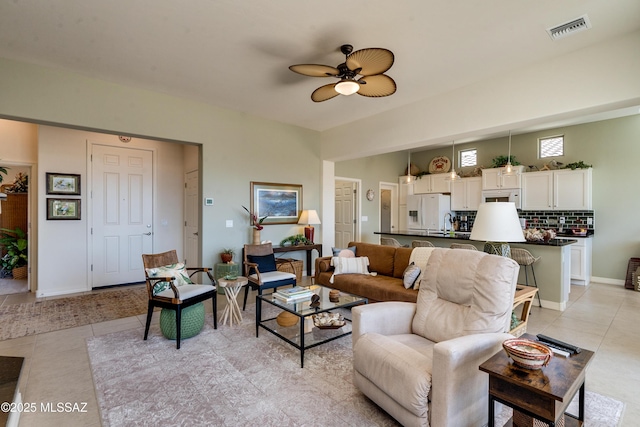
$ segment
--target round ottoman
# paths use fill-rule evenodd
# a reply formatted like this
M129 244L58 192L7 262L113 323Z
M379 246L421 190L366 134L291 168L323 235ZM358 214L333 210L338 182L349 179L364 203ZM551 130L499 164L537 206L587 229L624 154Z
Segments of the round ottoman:
M200 302L200 303L187 307L182 310L181 321L181 339L184 339L192 337L198 334L204 326L205 316L205 312L204 303ZM175 310L163 308L160 314L160 326L162 333L167 339L176 340L176 314Z

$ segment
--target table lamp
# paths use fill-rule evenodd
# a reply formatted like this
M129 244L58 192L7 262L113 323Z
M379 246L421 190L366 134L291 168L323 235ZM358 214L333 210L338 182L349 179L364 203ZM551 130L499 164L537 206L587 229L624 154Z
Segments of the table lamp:
M480 204L475 219L470 237L471 240L481 241L485 241L484 251L488 253L510 257L510 247L508 242L524 242L525 240L518 214L514 203L508 202L491 202Z
M312 244L314 241L314 229L313 225L317 224L321 224L321 222L316 211L317 210L303 210L299 219L298 224L306 224L304 230L305 238L309 240Z

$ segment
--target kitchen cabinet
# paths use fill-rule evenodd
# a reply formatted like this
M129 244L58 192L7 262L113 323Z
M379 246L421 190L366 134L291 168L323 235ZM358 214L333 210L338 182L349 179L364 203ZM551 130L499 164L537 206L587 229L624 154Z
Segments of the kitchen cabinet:
M477 210L482 200L482 177L471 177L469 178L464 178L451 182L451 210L455 211L470 210Z
M575 170L566 169L562 170L531 172L522 175L522 210L592 210L592 168Z
M589 286L592 273L592 237L580 238L571 237L570 239L574 239L578 242L571 245L571 261L570 274L571 284L576 285Z
M414 181L413 188L413 193L416 194L443 193L451 193L450 183L452 182L446 179L450 174L443 173L439 174L434 174L424 175Z
M398 222L399 230L407 230L407 218L408 214L407 207L407 195L413 195L413 184L415 181L415 176L400 176L399 179L398 212Z
M504 167L487 169L482 169L482 190L508 189L517 189L521 188L521 177L524 170L523 164L518 166L512 166L516 174L509 175L504 175Z

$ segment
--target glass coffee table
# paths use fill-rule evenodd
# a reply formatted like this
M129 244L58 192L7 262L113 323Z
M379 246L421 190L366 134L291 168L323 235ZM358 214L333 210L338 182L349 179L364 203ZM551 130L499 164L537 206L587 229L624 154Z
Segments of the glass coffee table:
M337 302L331 302L329 296L330 288L318 285L313 285L308 287L314 293L319 296L319 305L311 308L311 300L306 300L298 302L286 303L276 298L271 294L256 295L256 336L258 338L260 327L268 331L300 350L301 356L301 369L304 364L304 354L306 350L342 337L352 333L351 320L346 317L344 326L333 329L320 329L314 325L312 316L318 314L332 312L347 314L345 309L355 306L368 303L369 299L344 292L340 292ZM277 315L283 311L287 312L297 317L297 321L292 326L283 326L278 323ZM263 312L263 303L267 304ZM265 319L261 318L265 314Z

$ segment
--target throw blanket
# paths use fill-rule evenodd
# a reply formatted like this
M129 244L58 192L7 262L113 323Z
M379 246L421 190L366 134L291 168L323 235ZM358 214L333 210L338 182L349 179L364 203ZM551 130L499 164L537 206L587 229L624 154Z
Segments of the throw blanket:
M426 270L426 266L431 254L435 248L429 247L417 247L412 250L409 261L409 264L413 263L420 268L420 274L414 285L414 289L419 289L422 278Z

